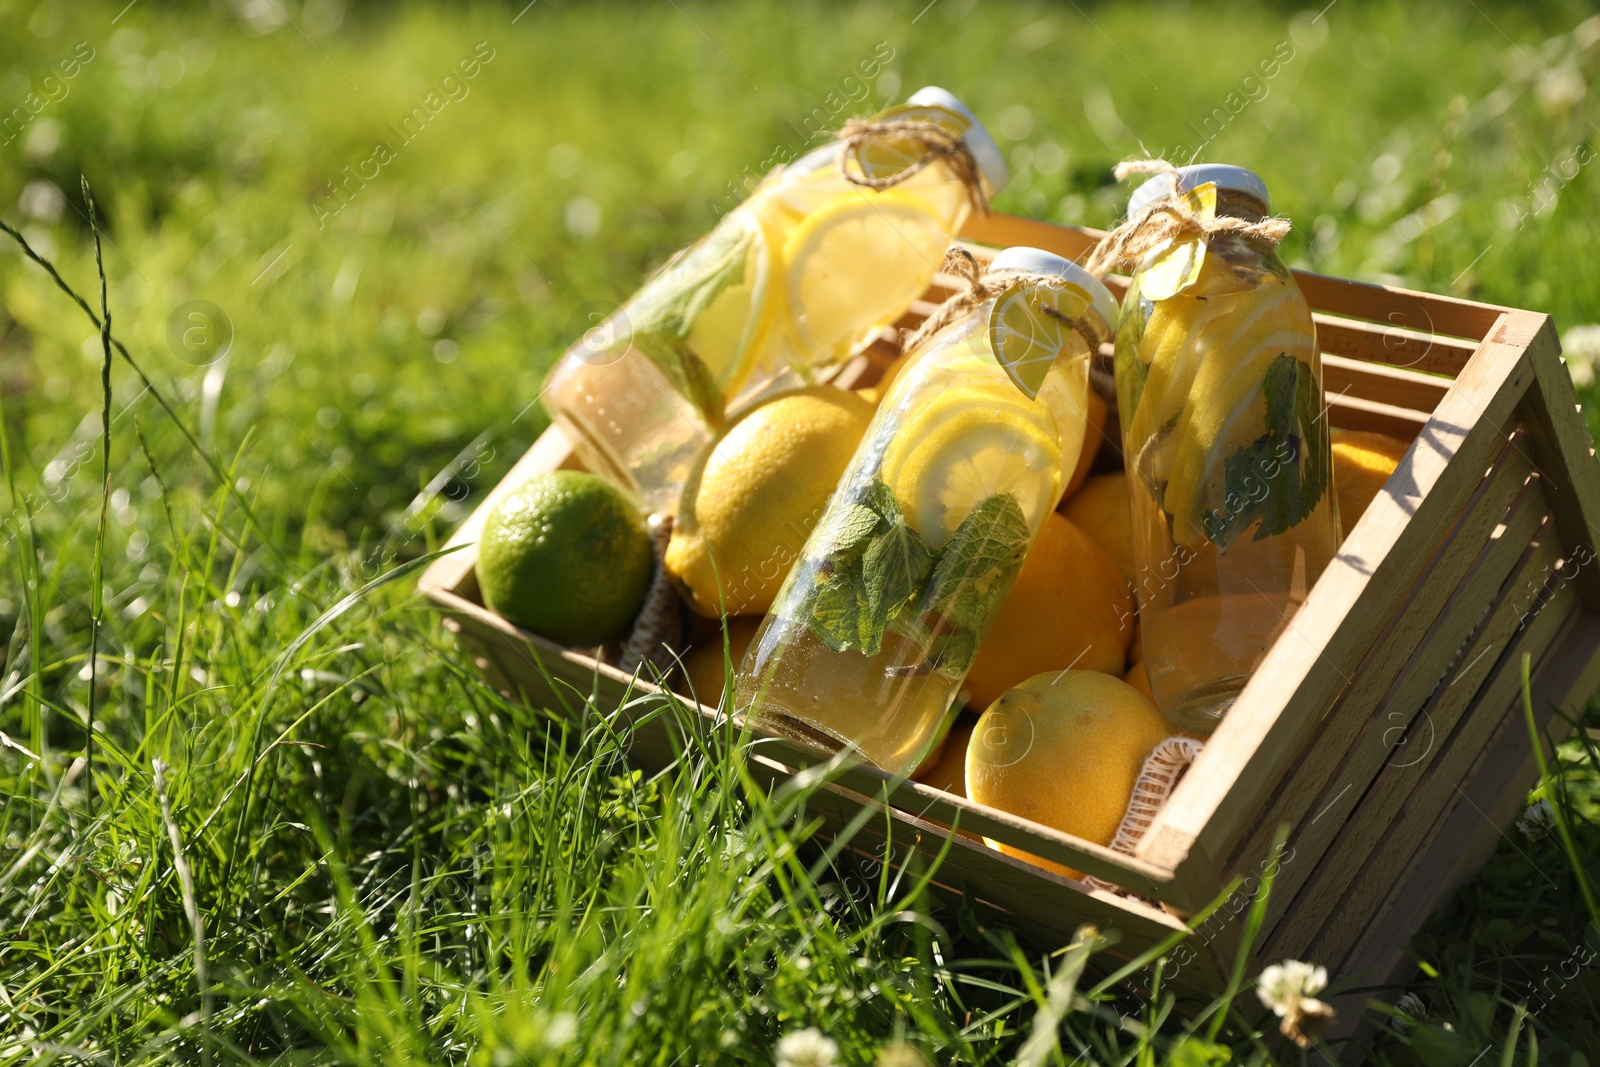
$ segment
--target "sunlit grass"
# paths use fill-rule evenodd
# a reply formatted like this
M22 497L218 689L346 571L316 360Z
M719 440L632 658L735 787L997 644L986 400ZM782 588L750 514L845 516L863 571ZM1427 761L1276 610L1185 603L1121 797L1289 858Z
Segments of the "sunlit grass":
M1015 183L996 206L1055 220L1105 226L1126 200L1109 167L1138 151L1195 144L1193 126L1244 93L1205 156L1255 166L1296 223L1288 255L1310 268L1551 311L1563 330L1595 318L1595 179L1590 166L1598 34L1576 5L1292 9L1017 5L570 5L356 7L337 20L334 5L247 5L255 22L206 7L0 4L0 115L85 41L95 56L0 154L0 218L15 222L97 312L98 280L78 175L87 174L107 223L105 255L113 328L153 388L118 355L112 364L110 493L101 495L102 346L95 326L11 240L0 243L0 380L7 486L0 568L0 1060L468 1062L770 1062L779 1036L814 1025L858 1063L903 1038L938 1060L1001 1062L1020 1055L1099 1062L1200 1061L1211 1020L1077 977L1093 939L1051 956L920 892L914 873L851 895L857 861L818 842L799 786L769 794L746 776L733 744L696 751L654 778L627 771L624 712L570 695L575 720L503 698L483 681L411 591L417 566L543 427L533 396L553 352L726 206L728 196L888 46L862 109L931 81L949 85L989 119L1009 153ZM1532 1039L1549 1063L1595 1062L1594 936L1559 841L1516 833L1413 948L1432 973L1412 986L1429 1021L1383 1048L1397 1062L1525 1061ZM483 41L494 54L449 103L331 218L328 187ZM1556 801L1570 806L1578 855L1596 856L1600 764L1590 740L1563 748ZM169 319L194 298L222 308L235 338L220 360L168 344ZM1254 1032L1263 1011L1246 990L1215 1035L1242 1059L1285 1055ZM104 623L89 671L101 500ZM1254 87L1242 81L1286 41L1294 54Z

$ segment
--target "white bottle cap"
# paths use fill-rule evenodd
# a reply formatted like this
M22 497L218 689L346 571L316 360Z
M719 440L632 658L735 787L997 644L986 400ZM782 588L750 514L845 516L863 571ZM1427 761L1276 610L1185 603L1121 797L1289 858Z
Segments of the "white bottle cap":
M947 90L936 86L926 86L908 98L907 103L913 105L942 107L958 114L972 123L962 138L971 152L991 196L996 195L1009 183L1009 172L1002 151L992 136L969 108L958 98Z
M1257 199L1270 210L1270 202L1266 185L1258 175L1246 168L1222 164L1197 164L1178 168L1180 191L1187 192L1205 183L1215 183L1218 190L1242 193ZM1127 216L1132 219L1151 203L1174 192L1171 175L1162 174L1155 176L1138 187L1131 195L1128 203Z
M1098 331L1109 337L1117 318L1117 305L1115 299L1104 284L1080 264L1054 253L1028 246L1012 246L998 253L989 265L990 272L1010 269L1057 276L1077 287L1090 297L1092 310L1103 320L1104 330Z

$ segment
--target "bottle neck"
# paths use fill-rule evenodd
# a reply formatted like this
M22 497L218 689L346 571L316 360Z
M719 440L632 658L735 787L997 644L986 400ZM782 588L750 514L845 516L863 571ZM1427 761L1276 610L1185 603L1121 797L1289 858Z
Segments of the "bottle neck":
M1258 222L1267 217L1269 213L1267 205L1257 198L1246 193L1229 190L1220 190L1217 195L1216 208L1216 215L1235 217L1250 222Z

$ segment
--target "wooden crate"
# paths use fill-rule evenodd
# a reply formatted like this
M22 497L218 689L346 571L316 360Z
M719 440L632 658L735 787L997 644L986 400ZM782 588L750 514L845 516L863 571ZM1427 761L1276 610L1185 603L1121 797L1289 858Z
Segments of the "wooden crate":
M1236 955L1242 909L1280 823L1291 831L1256 954L1257 965L1295 957L1328 965L1339 991L1392 983L1407 971L1406 942L1436 906L1479 867L1520 809L1537 774L1519 703L1519 661L1530 653L1538 720L1558 737L1600 684L1600 577L1590 533L1600 519L1600 471L1547 315L1297 272L1318 324L1331 424L1409 438L1413 444L1131 857L912 782L893 783L868 768L846 768L819 795L813 806L837 826L867 806L888 808L888 816L867 821L900 862L949 850L935 882L997 912L1022 932L1063 944L1083 922L1120 932L1114 952L1128 957L1180 931L1237 876L1247 880L1234 900L1194 928L1174 964L1179 982L1214 990ZM480 664L508 691L555 708L592 694L607 708L631 699L637 716L662 699L657 690L591 658L518 629L481 606L474 577L474 544L489 506L534 472L575 465L568 442L554 429L547 431L451 539L461 550L434 563L420 584ZM971 222L962 237L976 250L1026 243L1082 260L1100 233L994 214ZM1085 887L945 829L959 817L961 829L1002 841L1124 887L1144 900ZM661 715L639 734L630 758L647 769L665 766L683 748L682 728ZM758 745L751 763L765 780L778 781L817 761L816 754L772 738ZM887 334L841 374L841 384L869 384L896 350ZM917 323L948 292L941 278L900 325ZM1361 1012L1358 991L1342 1001L1346 1023Z

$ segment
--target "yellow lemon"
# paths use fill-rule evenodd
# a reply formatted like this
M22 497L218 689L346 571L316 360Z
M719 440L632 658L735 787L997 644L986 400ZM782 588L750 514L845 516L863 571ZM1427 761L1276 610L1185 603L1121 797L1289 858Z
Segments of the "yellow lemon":
M1105 429L1109 414L1109 408L1105 401L1091 388L1086 393L1087 420L1082 447L1075 468L1068 474L1067 483L1063 493L1063 497L1071 497L1080 490L1087 480L1101 444L1105 437Z
M1127 584L1112 558L1083 531L1060 515L1051 512L977 655L964 683L971 705L985 707L1009 688L1042 671L1075 669L1122 675L1134 618Z
M903 424L886 449L879 473L906 513L908 521L933 549L943 546L970 511L992 494L1011 493L1029 520L1052 507L1061 484L1060 451L1055 441L1037 425L1038 414L1027 407L1029 402L1007 383L991 387L972 386L953 388L921 407Z
M809 362L827 364L843 357L871 326L892 322L920 295L941 263L951 239L940 219L918 200L890 192L842 197L812 214L789 237L785 245L786 291L796 339Z
M714 709L722 698L722 684L726 677L723 672L722 645L722 628L718 627L695 643L683 654L683 680L686 684L676 687L687 696L691 696ZM728 619L728 658L732 661L734 674L739 673L739 666L761 626L762 615L743 615L735 619Z
M1065 501L1060 510L1065 517L1079 527L1108 552L1127 581L1133 581L1135 568L1130 506L1125 472L1119 471L1091 477L1077 493Z
M708 448L686 482L664 564L692 610L709 617L765 613L849 463L872 417L872 405L850 392L826 385L779 393L736 418Z
M722 288L694 318L686 338L689 347L703 363L729 396L736 394L749 375L763 347L762 343L774 315L773 280L781 270L773 241L756 219L740 211L734 216L742 220L748 245L744 270L739 280ZM707 254L697 249L690 253L690 258Z
M925 760L914 776L919 782L959 796L966 797L965 774L966 755L975 720L968 712L957 720L950 730L940 750L930 759Z
M1343 535L1347 537L1371 502L1382 488L1410 446L1409 442L1374 432L1335 430L1332 434L1333 485L1336 492Z
M1104 846L1110 843L1124 815L1137 777L1152 750L1173 731L1148 698L1117 677L1089 671L1043 673L1004 693L979 718L967 749L965 780L970 799ZM1006 845L996 845L1002 852L1026 858L1072 878L1077 872Z
M1124 681L1153 701L1154 697L1146 670L1142 661L1135 661L1123 677Z

